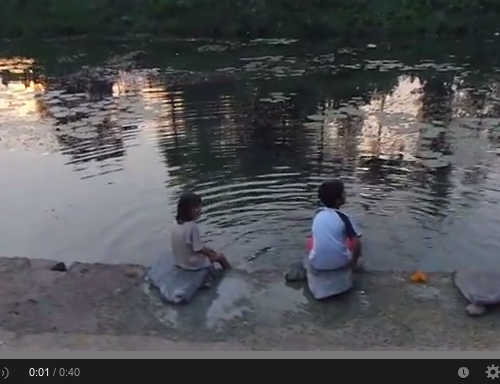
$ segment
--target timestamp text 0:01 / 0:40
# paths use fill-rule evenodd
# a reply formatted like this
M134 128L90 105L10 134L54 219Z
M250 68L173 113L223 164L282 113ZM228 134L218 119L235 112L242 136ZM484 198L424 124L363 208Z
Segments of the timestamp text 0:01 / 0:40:
M78 377L80 374L80 368L64 368L29 368L29 377L60 377L73 376Z

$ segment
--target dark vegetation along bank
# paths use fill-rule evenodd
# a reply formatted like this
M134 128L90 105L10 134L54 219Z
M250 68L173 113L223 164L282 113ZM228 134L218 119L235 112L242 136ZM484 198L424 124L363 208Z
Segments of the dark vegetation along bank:
M0 9L0 31L3 37L34 36L63 36L89 34L103 34L146 33L209 38L269 37L332 38L342 36L407 35L482 35L490 36L499 30L500 4L497 0L295 0L71 0L3 0Z

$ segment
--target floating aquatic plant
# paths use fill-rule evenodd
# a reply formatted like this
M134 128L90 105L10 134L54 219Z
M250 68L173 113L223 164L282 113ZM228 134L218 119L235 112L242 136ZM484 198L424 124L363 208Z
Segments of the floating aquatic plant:
M435 139L439 137L442 133L446 132L446 129L443 127L429 126L431 127L426 128L421 131L420 136L423 139Z
M220 52L224 51L228 49L228 47L223 45L213 44L215 45L207 45L199 47L197 49L198 52Z
M322 115L317 114L315 115L310 115L306 117L310 120L317 121L324 121L325 117L326 116Z
M279 38L273 39L268 39L261 38L257 39L253 39L247 44L252 45L258 44L277 45L289 45L298 42L298 40L294 39Z
M451 165L451 163L448 157L446 157L442 156L437 158L431 159L425 159L421 160L421 164L426 167L432 169L436 169L443 168L447 167Z

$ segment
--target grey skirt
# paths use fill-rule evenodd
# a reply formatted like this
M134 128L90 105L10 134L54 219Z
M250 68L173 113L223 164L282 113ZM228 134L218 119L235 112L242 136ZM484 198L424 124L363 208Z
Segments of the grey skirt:
M315 299L320 300L343 293L349 290L353 287L353 280L352 269L347 264L344 268L333 270L317 270L310 265L307 255L304 261L304 266L307 272L307 280L309 289Z

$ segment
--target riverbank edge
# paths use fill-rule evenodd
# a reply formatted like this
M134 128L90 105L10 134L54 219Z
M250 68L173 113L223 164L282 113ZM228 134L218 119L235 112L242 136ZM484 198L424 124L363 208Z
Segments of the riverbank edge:
M474 2L443 0L432 2L417 0L410 2L399 0L356 1L346 0L309 1L303 0L284 0L272 2L261 0L254 0L241 3L232 1L194 0L95 0L81 1L43 0L27 3L21 0L5 0L2 4L2 12L0 16L0 33L4 38L25 36L38 37L48 37L96 34L121 36L125 34L149 33L155 36L164 35L199 38L234 39L286 37L317 40L343 37L378 36L425 36L448 35L454 37L469 35L480 36L491 36L498 31L499 8L491 1Z
M134 265L117 265L74 263L66 270L52 270L57 263L53 261L18 258L0 258L0 350L187 350L455 350L496 350L500 332L500 321L495 310L480 318L469 318L464 311L465 301L454 288L451 273L430 273L427 284L412 284L405 272L370 272L362 275L357 291L341 302L319 303L306 300L303 287L286 287L281 273L270 271L253 272L234 271L223 279L230 286L216 290L215 298L207 309L203 298L187 306L172 309L144 291L144 268ZM223 295L235 295L235 282L251 283L253 287L246 298L238 298L229 304ZM170 323L160 318L170 311L175 311L179 321ZM206 298L211 294L199 293Z
M256 351L256 349L242 343L220 342L205 343L199 342L181 342L157 337L74 334L54 333L18 335L12 332L0 330L0 352L20 352L65 351L107 351L140 352L146 351L151 352L161 351L182 352L199 352ZM371 346L367 348L359 348L355 351L469 351L475 347L449 348L408 347L390 346L383 347ZM336 345L308 348L304 349L304 344L298 343L294 345L274 346L266 349L266 351L333 351L346 352L353 350L349 348ZM500 345L492 348L491 351L500 350Z

